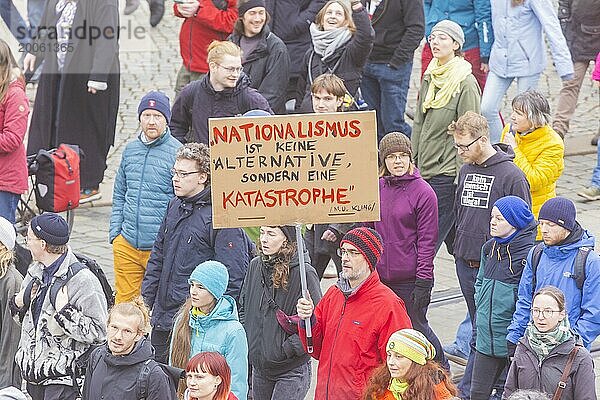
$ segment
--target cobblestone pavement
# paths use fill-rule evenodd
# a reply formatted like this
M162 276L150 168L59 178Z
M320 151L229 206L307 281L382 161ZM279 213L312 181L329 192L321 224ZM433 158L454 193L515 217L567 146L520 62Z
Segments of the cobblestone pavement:
M119 111L115 144L109 153L108 166L101 189L103 199L90 205L80 207L77 211L71 244L74 249L95 258L105 270L109 279L113 279L112 249L108 242L108 229L113 182L124 145L135 137L138 126L137 105L143 94L152 89L164 90L173 101L173 88L177 71L180 65L178 38L180 21L171 15L170 9L158 28L150 28L148 22L148 8L145 1L133 16L122 16L121 21L122 26L143 27L148 35L142 40L131 40L122 36L121 47L121 104ZM586 203L580 202L575 193L579 189L587 184L596 161L595 148L589 146L589 138L598 128L598 116L600 112L597 89L593 87L591 82L586 80L582 88L577 109L566 142L568 153L565 170L559 182L558 193L576 201L579 212L579 221L596 235L600 237L600 202ZM456 327L466 311L463 302L452 302L432 307L430 314L431 324L445 343L451 341ZM458 286L451 257L441 251L436 261L436 284L434 297L450 292L456 293ZM549 98L551 106L555 106L560 88L560 81L550 62L540 81L540 90ZM408 102L409 108L414 107L420 74L420 57L418 51L415 56L413 76ZM508 115L509 102L515 92L514 86L506 98L503 109L504 114ZM324 289L333 284L333 279L323 281ZM31 98L34 94L30 87Z

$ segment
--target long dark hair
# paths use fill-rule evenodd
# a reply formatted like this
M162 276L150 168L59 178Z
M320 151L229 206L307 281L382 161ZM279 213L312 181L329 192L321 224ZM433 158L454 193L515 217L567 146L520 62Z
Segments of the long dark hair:
M402 395L402 399L411 400L430 400L435 398L434 391L435 386L443 382L450 393L455 397L458 391L455 386L451 381L446 371L435 361L428 360L424 366L413 362L412 363L403 379L409 384L408 388ZM391 377L388 367L385 364L375 370L368 383L363 396L363 400L372 400L383 396L389 385Z
M286 240L277 253L270 256L267 256L262 253L262 248L259 240L258 244L258 248L262 259L273 266L272 281L274 288L281 288L286 289L287 287L289 275L289 267L292 258L296 252L297 247L295 242L291 242Z

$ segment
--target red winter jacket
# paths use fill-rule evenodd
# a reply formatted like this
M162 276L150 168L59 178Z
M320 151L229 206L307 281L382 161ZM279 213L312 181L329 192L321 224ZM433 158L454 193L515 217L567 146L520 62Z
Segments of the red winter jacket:
M4 97L0 102L0 191L22 194L28 189L27 177L28 177L25 148L23 142L27 129L29 110L29 103L26 96L23 82L19 78L9 84L9 87Z
M178 11L177 3L174 4L174 12L177 17L185 18L181 28L179 36L180 44L180 53L185 67L189 70L194 72L205 73L209 71L207 60L207 48L213 40L225 41L232 32L234 24L238 17L237 0L227 0L228 5L226 10L221 10L216 7L211 0L201 0L200 5L195 16L188 18L183 17Z
M319 360L315 400L344 400L361 398L368 380L374 369L386 361L386 345L391 334L398 330L412 327L403 301L380 281L378 274L374 271L353 293L346 297L340 288L340 282L330 288L315 308L312 331L314 348L311 356ZM300 339L306 350L306 332L300 323Z

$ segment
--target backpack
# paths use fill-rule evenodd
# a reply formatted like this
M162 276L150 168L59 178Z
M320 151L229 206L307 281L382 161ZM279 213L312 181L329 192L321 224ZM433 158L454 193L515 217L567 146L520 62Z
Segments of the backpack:
M579 247L574 262L574 274L570 274L568 277L575 279L577 288L581 291L586 278L586 266L587 258L592 249L589 247ZM537 268L539 264L543 250L543 243L539 243L534 246L531 258L532 276L532 290L534 293L537 283Z
M91 271L98 280L102 288L107 304L108 310L114 305L115 299L114 292L103 270L95 260L82 254L74 253L79 262L69 266L67 274L61 278L56 280L49 288L50 303L55 306L56 297L58 293L72 277L82 270L86 268Z
M78 207L80 195L80 156L81 152L78 146L74 145L61 144L55 151L48 151L44 149L39 150L35 159L37 164L35 172L36 179L34 188L37 206L44 211L57 212L61 212Z

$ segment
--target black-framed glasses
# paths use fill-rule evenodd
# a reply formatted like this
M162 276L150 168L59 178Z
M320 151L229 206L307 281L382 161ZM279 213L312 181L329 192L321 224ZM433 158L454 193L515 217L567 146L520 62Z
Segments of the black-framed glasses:
M173 168L170 171L171 176L173 177L177 176L178 178L182 179L192 174L199 173L203 172L201 171L191 171L189 172L179 171Z
M478 136L478 137L468 144L464 145L456 143L453 144L453 147L458 150L467 151L468 151L470 146L477 142L477 141L483 137L484 136Z
M244 67L227 67L222 65L218 63L215 64L222 68L229 73L234 74L239 74L242 72L243 68Z
M541 316L546 319L552 317L554 313L558 313L562 312L559 310L545 309L541 309L533 308L532 307L531 312L532 317L538 318Z
M339 257L348 256L351 258L353 258L357 256L362 254L360 251L348 249L340 248L337 249L337 254Z

